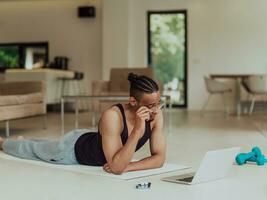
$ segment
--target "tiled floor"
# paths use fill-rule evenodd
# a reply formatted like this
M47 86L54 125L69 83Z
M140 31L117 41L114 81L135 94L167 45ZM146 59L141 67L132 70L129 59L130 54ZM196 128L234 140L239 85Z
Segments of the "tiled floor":
M263 151L267 153L267 138L265 132L267 133L267 118L263 115L243 116L239 118L231 116L227 118L219 114L211 113L204 116L197 112L188 112L180 110L174 110L171 112L172 118L171 132L165 131L167 142L167 162L190 165L196 168L200 162L205 152L209 150L235 146L241 146L243 151L248 151L254 146L260 146ZM120 193L119 187L127 188L128 187L132 188L135 181L125 183L117 180L113 180L102 177L86 176L79 174L75 174L68 172L62 172L58 170L44 169L41 170L36 167L27 167L27 165L15 165L9 164L7 168L2 166L0 173L8 180L0 182L0 187L3 188L15 187L16 191L22 192L25 199L36 199L37 196L42 193L42 188L46 188L44 191L49 194L38 199L87 199L91 196L97 195L96 191L100 192L102 187L107 192L106 195L113 191ZM42 118L33 118L11 121L10 126L10 132L12 138L22 134L25 138L37 138L56 139L60 137L60 113L48 113L48 127L45 131L43 128ZM80 113L80 126L83 128L90 128L90 113ZM65 127L66 131L71 130L74 126L74 113L67 113ZM135 158L140 158L150 154L147 145L135 154ZM4 136L4 123L0 125L1 136ZM34 187L34 193L31 193L30 188L28 188L29 191L25 193L25 187ZM6 195L6 199L11 199L19 194ZM18 188L21 181L26 184ZM168 186L168 191L172 191L171 186ZM19 174L12 175L15 170ZM151 179L158 181L156 176ZM135 199L139 194L134 193ZM110 188L114 183L116 187ZM91 187L94 186L93 190L86 187ZM159 193L153 193L154 196ZM132 189L129 193L133 193Z

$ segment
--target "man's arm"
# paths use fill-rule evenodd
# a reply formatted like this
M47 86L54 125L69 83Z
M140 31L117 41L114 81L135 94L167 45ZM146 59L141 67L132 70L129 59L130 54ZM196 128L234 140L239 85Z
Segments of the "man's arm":
M135 171L140 170L157 168L161 167L164 163L165 162L166 146L165 137L163 133L163 119L162 110L161 112L160 110L155 119L155 124L152 130L152 132L150 142L150 146L151 156L140 160L141 161L132 162L126 167L125 172L130 171Z
M121 120L119 115L116 111L111 109L104 112L101 118L100 123L100 127L99 127L102 138L102 145L105 156L107 161L107 165L104 165L104 169L109 172L116 174L120 174L124 172L126 167L127 167L131 160L135 151L138 141L140 137L140 134L144 132L145 122L145 118L146 120L148 116L147 109L143 109L138 110L136 117L136 124L127 141L124 145L122 145L121 138L120 134L122 129L121 124Z

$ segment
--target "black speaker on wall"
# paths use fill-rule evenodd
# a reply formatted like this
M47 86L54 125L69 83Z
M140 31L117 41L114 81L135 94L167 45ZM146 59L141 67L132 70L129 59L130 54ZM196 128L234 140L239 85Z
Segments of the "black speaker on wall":
M78 7L78 17L83 18L91 18L95 17L95 7L93 6L82 6Z

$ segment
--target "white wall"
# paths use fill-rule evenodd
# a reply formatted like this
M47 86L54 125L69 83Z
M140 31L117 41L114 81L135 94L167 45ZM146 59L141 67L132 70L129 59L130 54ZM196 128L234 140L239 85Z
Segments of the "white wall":
M90 91L90 81L93 80L100 79L102 74L102 0L76 0L56 1L54 0L38 1L29 0L31 1L22 1L0 2L0 43L7 42L24 42L45 41L49 41L50 60L53 60L54 56L66 56L70 58L70 69L78 70L85 72L85 81L88 91ZM77 7L84 5L92 5L96 7L96 17L84 19L77 17Z
M124 52L121 57L117 54L116 58L109 57L103 53L103 70L110 66L125 66L125 60L127 61L128 67L143 66L147 63L147 38L146 12L149 10L169 10L186 9L188 13L188 89L189 109L200 109L207 97L207 93L204 85L203 76L213 73L235 73L239 74L250 73L267 73L267 15L266 13L267 1L261 0L226 0L222 1L206 0L129 0L122 5L121 0L109 0L104 2L104 12L103 25L109 24L103 33L103 47L111 48L106 51L119 52ZM113 17L114 7L120 8L117 14L124 20L124 24L120 24L120 29L124 30L128 30L128 36L123 35L126 31L119 35L118 29L113 35L111 29L117 22L118 16ZM124 38L128 39L128 45L121 45L126 43ZM115 42L119 45L111 45ZM127 52L127 58L125 58L125 52Z
M104 56L103 63L103 78L108 81L110 68L117 67L128 67L128 60L129 38L129 30L128 26L129 22L129 15L128 17L129 9L128 11L129 5L129 0L120 0L112 1L107 0L103 2L103 58Z

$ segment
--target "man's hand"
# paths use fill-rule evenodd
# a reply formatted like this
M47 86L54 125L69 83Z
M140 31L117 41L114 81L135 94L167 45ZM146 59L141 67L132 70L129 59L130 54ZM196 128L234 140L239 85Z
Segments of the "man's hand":
M107 172L108 173L110 173L117 174L113 172L110 167L108 163L107 163L103 165L103 170ZM126 172L126 171L127 170L123 171Z
M147 107L143 106L139 108L136 112L135 118L134 131L138 133L139 133L139 139L144 134L145 128L145 121L148 121L150 118L150 112L151 112Z
M103 170L109 173L112 173L112 170L110 168L108 163L107 163L103 165Z

